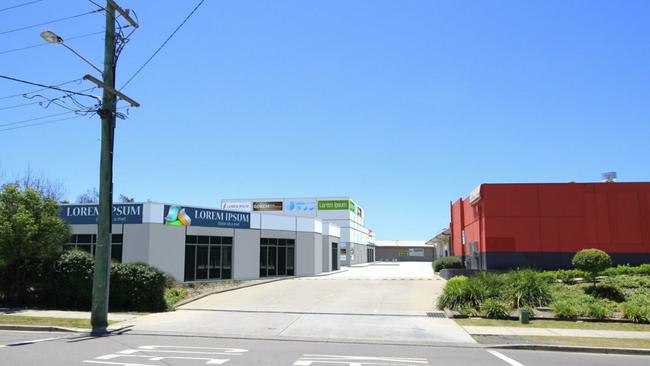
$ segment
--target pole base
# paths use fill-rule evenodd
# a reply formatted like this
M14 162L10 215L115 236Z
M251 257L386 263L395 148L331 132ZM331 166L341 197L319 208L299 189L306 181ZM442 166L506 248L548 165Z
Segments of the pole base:
M98 328L93 328L90 334L92 336L103 336L109 334L107 327L96 327Z

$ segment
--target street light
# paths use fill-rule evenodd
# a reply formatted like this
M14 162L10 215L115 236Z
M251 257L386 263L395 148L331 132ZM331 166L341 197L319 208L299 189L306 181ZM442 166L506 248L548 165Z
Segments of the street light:
M50 30L47 30L40 33L41 38L43 38L46 42L54 44L59 44L63 46L69 50L100 73L100 74L104 75L102 71L87 59L70 47L64 43L63 38L59 36Z

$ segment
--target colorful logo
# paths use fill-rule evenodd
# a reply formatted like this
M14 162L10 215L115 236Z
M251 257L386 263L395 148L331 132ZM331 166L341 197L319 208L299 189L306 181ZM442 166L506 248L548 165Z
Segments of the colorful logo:
M178 206L170 206L169 210L165 218L165 224L175 226L191 226L191 220L189 216L185 211L185 209Z

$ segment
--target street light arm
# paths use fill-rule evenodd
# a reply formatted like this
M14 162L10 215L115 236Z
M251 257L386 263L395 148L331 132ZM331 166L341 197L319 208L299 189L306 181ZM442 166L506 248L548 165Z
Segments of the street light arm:
M60 44L72 52L77 56L83 60L85 62L92 67L102 75L103 75L103 72L91 62L73 49L64 43L62 42L58 44Z

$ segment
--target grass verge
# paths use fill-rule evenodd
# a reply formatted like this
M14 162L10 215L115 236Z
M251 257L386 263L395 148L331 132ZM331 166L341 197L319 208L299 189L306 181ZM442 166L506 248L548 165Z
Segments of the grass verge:
M523 338L536 343L542 343L558 345L567 345L578 346L597 347L620 348L650 349L650 339L632 339L610 338L596 338L576 337L542 336L527 336Z
M24 325L47 326L67 327L74 328L82 328L91 329L90 319L65 318L47 317L38 317L0 314L0 325ZM107 322L112 325L115 321L111 321Z
M638 331L650 331L650 324L621 323L609 322L580 322L572 321L550 320L531 320L529 324L522 324L518 321L514 320L480 319L454 319L460 326L484 326L507 327L545 328L579 329L594 330Z

